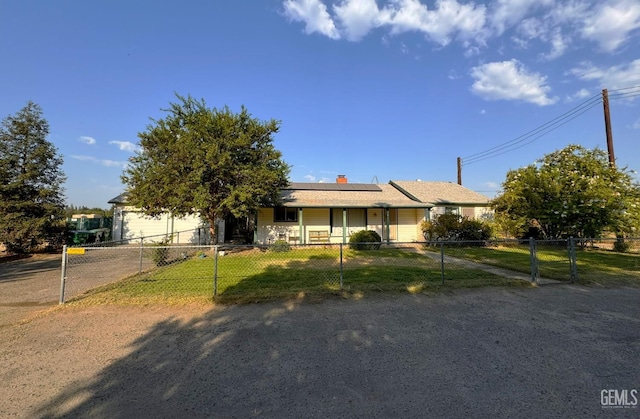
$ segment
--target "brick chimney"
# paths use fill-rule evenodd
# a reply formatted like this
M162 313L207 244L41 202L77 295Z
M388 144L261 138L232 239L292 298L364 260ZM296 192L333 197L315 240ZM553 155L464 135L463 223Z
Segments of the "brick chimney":
M348 181L345 175L338 175L336 181L336 183L340 184L344 184L348 183Z

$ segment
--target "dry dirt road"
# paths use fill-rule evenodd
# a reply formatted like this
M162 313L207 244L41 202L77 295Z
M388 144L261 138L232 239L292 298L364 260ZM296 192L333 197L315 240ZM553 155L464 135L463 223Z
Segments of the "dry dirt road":
M51 309L24 323L3 327L0 345L0 417L39 418L84 417L91 418L242 417L639 417L638 405L602 406L602 390L630 391L640 389L640 288L600 288L565 285L553 285L530 289L479 289L432 295L369 295L359 300L329 299L322 302L289 301L237 306L139 307L68 307Z
M0 263L0 333L6 327L19 321L33 313L48 307L52 307L58 304L59 298L61 263L61 255L49 254L38 254L27 258L4 263Z

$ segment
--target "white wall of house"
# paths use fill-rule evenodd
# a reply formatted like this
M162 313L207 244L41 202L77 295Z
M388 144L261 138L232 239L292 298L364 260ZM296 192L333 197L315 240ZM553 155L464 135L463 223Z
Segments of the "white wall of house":
M160 242L168 236L172 236L172 243L186 244L198 242L198 227L203 227L203 224L199 216L173 217L168 213L164 214L157 218L148 217L143 214L135 207L118 205L115 209L112 230L112 239L116 241L124 240L137 239L141 237L145 237L145 241ZM205 229L200 232L200 239L204 240L203 234L208 236L208 228L204 225ZM224 237L224 231L221 236Z

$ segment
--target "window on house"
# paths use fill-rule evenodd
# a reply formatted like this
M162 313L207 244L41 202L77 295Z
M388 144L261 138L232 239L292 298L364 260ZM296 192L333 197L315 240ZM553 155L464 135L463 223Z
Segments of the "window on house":
M446 207L445 210L444 214L459 214L459 208L457 207Z
M279 207L274 208L274 222L296 222L298 219L298 213L297 208Z

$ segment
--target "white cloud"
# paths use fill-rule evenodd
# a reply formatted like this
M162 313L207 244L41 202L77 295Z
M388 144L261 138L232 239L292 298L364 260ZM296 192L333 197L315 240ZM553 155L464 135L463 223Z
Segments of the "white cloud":
M354 41L358 41L369 33L370 30L380 25L378 18L380 14L378 7L375 0L348 0L334 6L333 9L342 29L345 33L346 40Z
M86 161L96 163L106 167L118 167L123 168L127 166L128 162L126 161L117 161L105 159L98 159L92 156L80 155L70 155L71 158L81 161Z
M317 32L332 39L340 39L340 34L337 29L333 20L329 14L325 5L319 0L285 0L283 3L284 9L284 13L290 20L304 22L305 24L305 33L310 34Z
M486 20L486 6L473 3L462 4L455 0L437 0L433 10L419 0L389 0L381 10L375 0L342 0L332 8L333 16L321 0L285 0L283 4L286 16L291 20L305 22L305 33L309 34L317 32L333 39L345 38L351 41L358 41L368 34L373 28L387 27L392 35L408 32L418 32L442 46L449 44L452 39L471 40L482 44L485 38L484 31Z
M81 136L80 138L79 136L79 141L89 145L93 145L96 144L96 140L92 137L88 136Z
M397 34L412 31L423 33L431 40L443 46L448 44L456 37L462 40L474 39L482 44L485 36L484 29L486 18L486 9L484 5L468 4L461 4L454 0L438 0L435 4L435 9L430 9L418 0L397 0L391 2L381 11L379 19L385 25L389 26L392 34Z
M502 36L506 31L514 30L510 37L517 46L526 50L531 42L548 44L550 50L539 57L544 60L553 60L563 55L579 39L594 42L605 52L614 52L630 41L640 28L640 2L636 0L497 0L481 2L466 0L283 0L284 14L290 20L304 23L306 34L319 33L333 39L346 39L350 41L359 41L376 28L385 28L391 36L413 31L419 33L440 46L445 46L456 40L462 43L467 57L477 55L480 47L486 46L487 40Z
M306 175L305 174L304 179L309 182L314 182L316 181L316 177L312 175Z
M534 8L552 4L554 0L497 0L492 5L490 12L490 23L497 35L501 35L504 31L518 22L522 21L525 16Z
M139 146L131 142L127 141L110 141L109 144L118 146L120 150L132 152L138 151L140 150Z
M569 44L572 40L569 38L565 38L562 33L559 29L555 29L550 36L548 41L551 45L551 50L547 53L540 56L545 60L549 61L558 58L564 54L567 49Z
M583 80L598 82L600 86L610 89L617 89L640 85L640 59L635 60L626 64L608 67L597 67L590 63L582 63L580 66L570 70L569 73Z
M475 81L471 87L471 91L486 100L512 100L528 102L541 106L549 105L556 102L557 98L547 97L551 89L546 83L546 77L536 73L530 72L517 60L513 59L508 61L488 63L472 68L471 74Z
M591 96L591 93L586 89L583 88L578 91L572 95L567 96L566 100L570 102L578 100L587 98L587 97Z
M639 119L633 123L632 128L635 129L640 129L640 119Z
M594 41L599 44L600 48L606 52L613 52L628 40L630 33L640 28L640 3L636 0L612 0L614 1L603 2L591 10L589 15L585 17L581 31L583 38Z

